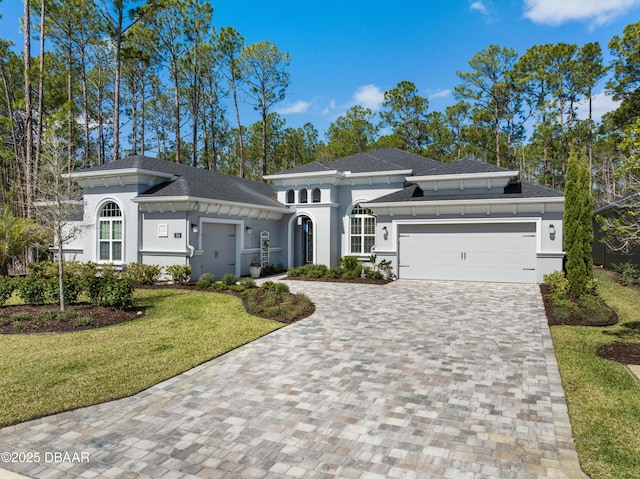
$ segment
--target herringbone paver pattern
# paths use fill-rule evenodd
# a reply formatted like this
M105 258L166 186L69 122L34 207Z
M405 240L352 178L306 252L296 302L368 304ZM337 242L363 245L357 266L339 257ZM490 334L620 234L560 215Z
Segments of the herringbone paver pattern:
M10 463L2 466L36 478L80 477L149 478L446 478L451 479L510 478L519 479L587 477L580 471L555 358L538 288L534 285L512 285L401 281L385 286L289 282L292 289L308 293L318 305L315 315L129 398L0 429L0 451L63 451L89 454L89 462Z

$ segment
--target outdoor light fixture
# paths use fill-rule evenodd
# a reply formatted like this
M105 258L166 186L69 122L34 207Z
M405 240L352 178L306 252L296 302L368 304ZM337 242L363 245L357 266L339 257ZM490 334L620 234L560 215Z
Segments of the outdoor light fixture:
M551 239L553 240L555 236L556 232L556 230L553 224L552 224L550 225L549 226L549 234Z
M199 231L198 225L196 224L191 224L191 228L193 233L198 233Z
M385 226L383 226L382 229L383 234L385 241L388 237L388 228Z
M245 228L245 232L250 235L252 234L252 228L250 226L246 226Z

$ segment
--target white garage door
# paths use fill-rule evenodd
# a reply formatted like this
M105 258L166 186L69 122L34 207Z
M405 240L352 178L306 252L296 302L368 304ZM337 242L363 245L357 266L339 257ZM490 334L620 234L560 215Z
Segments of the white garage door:
M537 279L536 272L536 225L532 223L494 223L486 224L400 225L399 230L398 246L399 252L399 277L406 279L421 279L500 282L535 283Z
M203 251L202 264L202 273L208 272L214 274L218 279L227 273L236 274L236 226L233 224L205 223L203 226L202 237L202 247Z

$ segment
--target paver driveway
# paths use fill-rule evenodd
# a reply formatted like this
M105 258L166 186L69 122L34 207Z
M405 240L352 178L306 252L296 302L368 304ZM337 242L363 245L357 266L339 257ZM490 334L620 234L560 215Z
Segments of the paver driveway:
M318 305L314 315L130 398L78 410L0 430L0 451L52 453L58 451L90 455L88 462L47 462L3 465L9 469L38 478L75 477L228 478L330 477L353 478L572 478L581 477L557 367L538 289L536 285L512 285L401 281L385 286L290 282L292 289L306 291Z

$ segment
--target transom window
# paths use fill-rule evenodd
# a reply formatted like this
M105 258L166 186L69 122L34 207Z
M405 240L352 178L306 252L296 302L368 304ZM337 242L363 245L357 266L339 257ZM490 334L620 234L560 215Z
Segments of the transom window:
M286 202L290 204L294 203L295 201L295 194L294 190L291 189L287 191Z
M122 213L118 205L113 202L108 202L103 205L99 213L98 227L99 235L99 261L110 262L117 262L122 261L123 239L123 230L122 232L123 220Z
M375 217L370 209L365 208L356 203L352 209L350 220L350 250L351 254L370 254L373 246L375 245L375 231L376 221Z
M302 203L307 203L308 201L308 193L306 189L301 189L299 195L299 202Z

